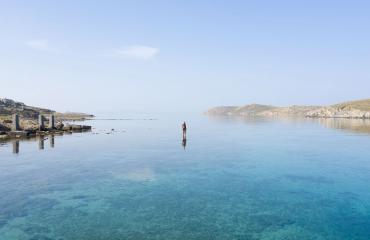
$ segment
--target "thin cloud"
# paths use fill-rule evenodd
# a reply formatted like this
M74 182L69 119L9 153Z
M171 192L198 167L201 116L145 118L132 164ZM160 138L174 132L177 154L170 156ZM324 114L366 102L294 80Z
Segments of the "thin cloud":
M152 59L156 57L160 50L159 48L155 48L147 46L135 45L136 46L131 46L115 50L115 55L119 57L126 58L130 58L146 60Z
M26 45L33 49L42 51L51 52L56 52L56 49L54 47L50 46L49 41L46 39L39 39L37 40L33 40L26 42Z

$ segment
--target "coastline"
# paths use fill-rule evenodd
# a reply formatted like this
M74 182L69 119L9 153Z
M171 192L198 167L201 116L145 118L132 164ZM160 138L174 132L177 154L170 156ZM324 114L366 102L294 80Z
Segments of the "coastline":
M71 134L75 132L86 132L91 131L92 127L89 125L73 124L73 122L79 122L89 120L94 118L94 115L76 113L72 113L64 114L57 113L55 114L50 114L48 118L41 114L39 114L39 119L31 118L22 118L17 114L9 115L5 115L0 116L0 142L5 142L13 140L19 140L28 139L40 136L56 135Z
M317 118L333 118L356 119L370 119L370 99L366 99L364 100L353 101L327 106L300 106L296 105L284 107L258 104L252 104L241 106L221 106L212 108L205 112L206 115L234 116L253 117L294 117Z

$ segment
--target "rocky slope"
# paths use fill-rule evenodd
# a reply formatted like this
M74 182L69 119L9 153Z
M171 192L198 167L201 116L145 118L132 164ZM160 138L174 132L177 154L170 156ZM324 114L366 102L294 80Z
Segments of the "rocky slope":
M40 108L28 106L21 102L17 102L13 100L4 98L0 98L0 116L8 116L13 114L16 113L25 118L37 118L40 113L44 114L48 114L55 113L55 111L47 109Z
M30 106L28 106L21 102L17 102L13 100L4 98L0 98L0 116L4 117L9 116L15 113L17 113L20 117L30 119L35 119L37 118L39 114L44 114L46 115L51 114L55 114L56 118L61 118L67 120L81 120L94 117L94 115L82 113L68 112L64 113L60 113L53 110L36 107Z
M306 114L306 117L321 118L359 118L370 119L370 99L366 99L368 100L363 100L348 102L337 104L331 106L323 107L310 111Z
M365 100L355 101L337 104L329 106L298 106L280 107L267 105L253 104L242 106L240 107L236 106L216 107L211 109L206 112L207 115L223 115L234 116L257 117L283 117L287 116L294 117L327 118L363 118L370 119L370 99Z

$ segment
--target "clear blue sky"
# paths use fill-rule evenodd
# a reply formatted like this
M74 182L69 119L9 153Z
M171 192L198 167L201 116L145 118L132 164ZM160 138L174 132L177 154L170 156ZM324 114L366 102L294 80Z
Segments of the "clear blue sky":
M301 104L329 104L353 99L370 98L370 1L364 1L216 1L189 0L184 1L14 1L0 1L0 97L8 97L30 104L62 111L68 110L89 112L134 110L141 111L202 111L217 105L237 105L256 103L280 105Z

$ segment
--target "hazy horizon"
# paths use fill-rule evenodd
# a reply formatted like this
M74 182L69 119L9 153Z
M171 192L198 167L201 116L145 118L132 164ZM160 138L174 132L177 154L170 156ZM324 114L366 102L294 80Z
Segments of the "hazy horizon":
M11 1L0 3L0 27L1 31L0 46L0 97L10 98L28 105L43 107L61 111L75 111L92 113L133 111L144 112L202 112L213 106L255 103L283 106L292 105L327 105L345 101L369 98L370 76L368 69L370 62L370 34L366 30L370 28L370 3L363 1L311 1L307 4L294 1L193 1L118 1L79 3L70 0L56 3L45 1Z

